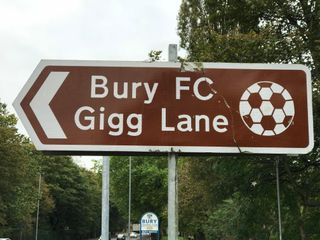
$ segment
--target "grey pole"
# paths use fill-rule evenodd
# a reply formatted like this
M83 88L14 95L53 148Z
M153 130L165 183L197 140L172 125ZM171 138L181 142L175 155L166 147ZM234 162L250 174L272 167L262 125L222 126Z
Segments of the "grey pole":
M37 209L36 225L36 227L35 240L39 239L38 238L38 234L39 218L40 205L41 191L41 174L40 172L39 177L38 190L38 194Z
M177 237L178 233L177 208L177 201L178 203L177 194L177 183L176 158L176 154L174 153L169 153L168 158L168 240L176 240L178 236Z
M169 44L168 52L168 56L169 62L176 62L177 60L177 44Z
M101 239L104 240L109 240L109 183L110 163L110 157L108 156L103 156L103 162L102 181L102 210L101 229Z
M279 232L279 239L282 240L282 231L281 216L281 212L280 197L280 193L279 176L279 157L277 157L276 162L276 177L277 193L277 199L278 215Z
M178 238L178 193L177 189L178 189L177 179L176 158L176 154L174 153L169 153L168 156L168 240L177 240ZM175 44L170 44L168 53L169 57L168 56L169 61L177 61L177 45Z
M131 227L130 229L131 223L131 160L132 160L130 155L129 158L129 191L128 196L129 194L128 201L128 239L130 240L130 233Z

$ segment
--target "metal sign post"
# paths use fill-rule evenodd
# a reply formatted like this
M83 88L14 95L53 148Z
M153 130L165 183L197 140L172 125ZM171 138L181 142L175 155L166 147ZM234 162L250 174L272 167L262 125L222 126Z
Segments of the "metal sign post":
M178 195L177 197L178 189L177 177L176 158L176 154L174 153L169 153L168 158L168 240L176 240L178 236L178 203Z
M279 161L280 157L277 157L276 160L276 178L277 194L277 200L278 216L279 232L279 239L282 240L282 228L281 217L281 213L280 196L280 192L279 175Z
M38 236L39 220L40 205L41 193L41 171L39 174L38 194L37 209L36 225L36 227L35 240L38 240Z
M102 181L102 210L101 229L101 239L104 240L109 240L109 183L110 163L110 157L108 156L103 156L103 162Z
M176 162L177 164L177 157L175 153L169 153L168 156L168 240L174 240L178 239L178 184L177 180L178 178ZM176 61L177 59L177 45L175 44L170 44L169 47L169 61Z
M129 177L128 182L129 180L129 184L128 189L129 187L128 196L128 234L127 239L131 240L130 239L131 222L131 161L132 159L130 155L129 157Z

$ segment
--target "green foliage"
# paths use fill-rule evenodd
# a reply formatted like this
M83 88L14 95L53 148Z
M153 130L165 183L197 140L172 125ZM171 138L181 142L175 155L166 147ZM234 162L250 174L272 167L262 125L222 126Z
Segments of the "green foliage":
M46 156L35 150L34 146L24 137L18 134L15 125L18 121L13 114L9 114L4 103L0 103L0 172L1 177L0 186L0 236L10 236L18 238L21 235L28 236L33 239L32 234L34 231L38 196L40 198L39 235L39 239L81 239L100 236L101 189L101 175L97 172L83 169L76 165L70 157L62 156ZM42 176L41 187L41 196L38 195L39 176L40 172Z
M205 222L207 218L207 212L210 206L210 200L208 195L206 191L207 187L205 186L206 182L202 181L204 177L196 177L197 170L194 171L193 159L179 159L179 199L179 224L180 230L188 235L192 235L194 233L203 232L204 221ZM207 173L203 172L202 174L204 175Z
M264 0L242 1L232 0L228 1L206 0L201 1L183 0L179 12L178 32L181 39L181 45L189 52L188 61L227 62L301 63L312 69L313 83L313 96L315 135L315 148L310 154L297 157L282 157L280 164L281 198L284 236L289 239L320 239L320 233L318 225L320 202L319 196L320 182L319 176L320 164L319 150L320 96L319 91L320 73L320 3L316 0L300 1L296 0L292 1L287 0L281 1ZM191 231L197 238L201 239L201 232L209 239L275 239L277 235L277 214L275 190L274 158L266 156L236 156L234 157L211 157L197 158L184 162L182 170L190 174L188 178L181 177L181 195L188 197L189 201L185 203L180 199L182 216L188 215L191 222L182 224L182 231ZM189 208L194 208L199 213L198 218L191 217L193 213ZM201 191L191 191L192 184Z
M195 217L185 217L190 220L189 225L196 224L192 232L197 234L204 232L208 239L248 239L251 237L257 237L257 239L266 239L261 236L269 235L276 229L275 202L274 203L275 194L272 170L273 166L272 162L253 162L252 159L235 157L214 157L208 158L205 157L201 158L192 158L183 163L183 166L187 168L189 179L187 184L195 186L196 195L192 192L188 191L189 197L196 199L187 206L180 204L180 209L182 213L189 212L195 209L194 213L190 213ZM183 187L186 183L183 180L182 174L180 174L180 185L181 191L184 191ZM256 174L259 170L261 173L264 169L264 174ZM185 192L179 195L184 197ZM185 231L185 229L180 230Z
M71 238L79 239L90 235L95 232L99 232L100 224L101 200L101 190L98 177L95 173L81 168L74 163L70 157L62 156L45 156L38 153L34 153L38 155L42 173L54 202L54 209L49 215L49 221L53 231L57 233L61 236L68 235L73 237Z
M30 226L31 215L35 209L35 205L37 197L34 193L36 190L35 178L37 169L34 160L28 156L26 146L28 144L27 140L17 133L15 126L17 121L15 117L6 110L6 105L0 102L0 173L1 177L0 186L0 235L10 233L15 228L22 226Z
M162 51L160 50L161 51L156 50L152 50L148 53L149 61L152 62L159 61L161 58Z
M202 1L184 0L181 5L179 15L178 32L181 39L181 46L190 52L189 59L193 61L246 62L264 62L303 63L312 67L315 75L319 76L319 60L320 34L319 36L320 22L319 4L316 0L304 1L292 0L278 1L267 0L241 1L234 0L228 1L206 0Z
M162 219L164 219L167 202L167 162L165 158L145 157L132 157L132 173L131 177L132 185L132 201L131 199L132 219L132 223L138 223L143 213L150 211L155 213ZM127 157L111 157L111 171L110 176L111 180L111 201L115 203L122 215L127 217L128 211L128 200L129 158Z

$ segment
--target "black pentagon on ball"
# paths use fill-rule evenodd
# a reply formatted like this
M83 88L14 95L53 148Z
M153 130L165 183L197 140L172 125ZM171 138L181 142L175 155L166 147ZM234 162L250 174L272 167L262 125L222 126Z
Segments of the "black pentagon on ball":
M261 124L265 131L266 130L274 130L274 129L276 125L276 123L273 117L271 116L263 116L261 122Z
M249 103L252 108L260 108L261 104L262 104L262 100L260 95L258 94L260 93L253 93L249 95L248 101Z
M242 117L244 118L243 119L249 128L253 125L253 121L250 115L246 115Z
M262 81L263 82L259 82L258 85L262 88L271 88L272 84L272 82Z
M275 108L283 108L286 102L286 101L281 93L273 93L271 97L270 101L274 107Z
M284 120L283 121L283 125L287 128L291 123L293 119L293 116L285 116Z

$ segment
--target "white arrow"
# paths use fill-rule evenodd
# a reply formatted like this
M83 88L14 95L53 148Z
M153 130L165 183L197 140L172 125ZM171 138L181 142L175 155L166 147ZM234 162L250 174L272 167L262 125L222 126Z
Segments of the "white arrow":
M46 135L50 139L66 139L66 136L64 132L51 109L49 105L51 101L67 77L70 72L51 72L48 76L39 90L30 103L31 108L39 122Z

